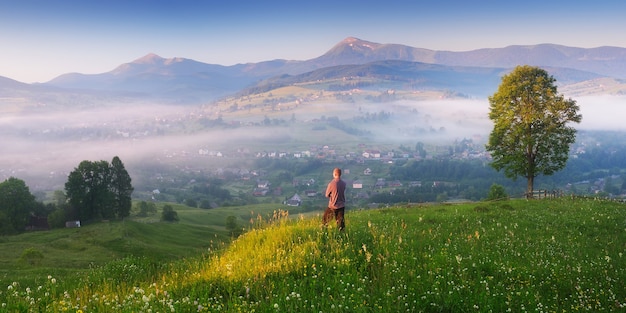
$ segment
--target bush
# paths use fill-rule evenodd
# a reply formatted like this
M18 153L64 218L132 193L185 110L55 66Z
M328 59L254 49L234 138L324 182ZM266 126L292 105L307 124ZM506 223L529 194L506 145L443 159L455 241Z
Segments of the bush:
M177 213L173 208L171 205L165 205L163 208L162 214L162 218L160 218L164 221L174 222L179 220Z
M185 205L186 205L193 208L197 208L198 206L197 201L193 199L187 199L184 201Z
M488 201L492 201L507 200L510 198L506 192L504 187L500 185L496 184L492 184L489 191L487 199Z
M35 265L39 264L44 257L43 253L40 251L36 249L31 247L24 250L20 258L20 261L26 263L30 265Z

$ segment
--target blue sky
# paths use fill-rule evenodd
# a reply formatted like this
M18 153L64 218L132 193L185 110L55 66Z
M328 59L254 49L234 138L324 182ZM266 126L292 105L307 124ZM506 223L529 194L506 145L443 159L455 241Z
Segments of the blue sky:
M556 1L544 0L510 1L390 0L383 1L353 0L282 1L262 0L245 1L161 0L56 1L52 0L0 0L0 75L27 83L44 82L64 73L75 72L90 74L108 72L123 63L130 62L149 53L155 53L165 58L184 57L207 63L227 65L276 59L304 60L320 56L346 37L354 37L379 43L395 43L435 50L465 51L482 48L498 48L510 45L525 45L552 43L585 48L604 46L626 47L626 0L589 1Z

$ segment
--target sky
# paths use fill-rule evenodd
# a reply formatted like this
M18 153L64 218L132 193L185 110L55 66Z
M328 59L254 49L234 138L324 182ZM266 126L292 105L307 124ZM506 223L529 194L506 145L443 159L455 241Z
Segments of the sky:
M230 65L279 59L304 60L319 57L348 36L378 43L393 43L434 50L465 51L483 48L500 48L512 45L530 45L548 43L585 48L604 46L626 47L626 0L589 1L547 0L506 1L484 0L470 1L462 0L389 0L381 1L359 0L276 1L268 0L110 0L104 1L64 0L0 0L0 75L26 83L45 82L65 73L97 74L107 72L150 53L166 58L181 57L212 64Z

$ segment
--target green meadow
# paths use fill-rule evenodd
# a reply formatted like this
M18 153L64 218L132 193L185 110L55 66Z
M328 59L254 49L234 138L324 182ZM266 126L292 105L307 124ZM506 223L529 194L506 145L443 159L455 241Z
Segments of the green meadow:
M176 208L181 222L171 224L158 222L158 218L93 224L80 228L31 233L1 238L0 311L5 312L571 312L576 311L605 312L626 310L626 206L622 203L584 199L562 199L549 200L486 202L454 204L406 205L371 210L351 209L346 214L346 232L340 232L332 225L321 227L319 213L296 215L267 206L235 208L229 211ZM230 215L247 231L231 242L225 222Z

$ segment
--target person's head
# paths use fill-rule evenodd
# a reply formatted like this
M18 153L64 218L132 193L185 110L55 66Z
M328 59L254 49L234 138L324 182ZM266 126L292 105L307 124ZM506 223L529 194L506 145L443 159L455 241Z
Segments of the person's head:
M340 178L342 173L340 168L334 168L333 173L333 177L338 178Z

